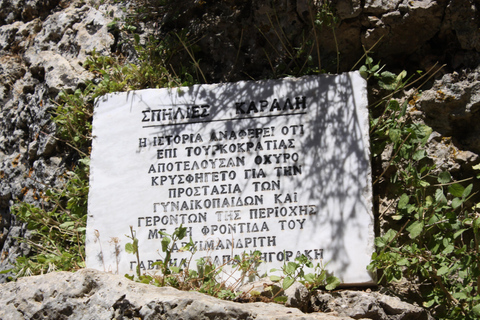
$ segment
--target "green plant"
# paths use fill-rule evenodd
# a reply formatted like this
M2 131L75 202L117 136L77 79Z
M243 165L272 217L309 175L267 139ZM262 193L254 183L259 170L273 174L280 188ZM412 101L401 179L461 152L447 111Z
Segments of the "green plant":
M178 266L171 266L171 260L172 254L175 250L177 242L183 240L186 236L187 228L181 225L171 234L162 231L158 232L162 235L161 247L162 251L165 255L163 259L154 263L153 266L158 266L160 273L148 274L142 274L139 265L140 260L139 255L138 240L135 235L135 231L131 228L131 236L126 236L133 241L126 244L125 248L128 253L135 254L137 259L136 277L125 275L129 279L158 286L163 286L168 285L183 290L193 290L220 298L234 300L239 294L234 289L243 282L244 277L249 277L256 274L256 269L260 263L260 252L244 253L240 256L236 256L232 259L219 266L214 265L210 259L203 257L196 261L196 270L189 269L190 264L190 260L182 260ZM232 283L227 285L228 279L219 279L223 266L230 263L235 271L241 271L243 276ZM177 250L186 252L190 252L192 257L196 250L192 239L190 237L190 241L183 247Z
M308 288L312 290L321 286L328 290L333 290L340 284L340 280L332 275L328 275L324 265L321 262L314 266L313 262L304 255L300 255L302 256L296 257L294 261L285 262L281 270L271 269L270 272L282 271L283 276L271 275L270 280L277 282L282 282L281 290L274 294L274 300L280 302L285 302L287 298L286 296L278 296L281 292L286 290L293 285L296 280L303 284ZM305 268L309 268L314 269L314 273L305 273Z
M438 319L474 319L480 317L480 252L478 231L480 224L479 205L473 202L473 182L463 187L462 183L471 179L455 182L449 172L437 172L435 167L424 148L432 131L428 126L412 121L406 112L409 105L414 106L419 94L418 90L411 98L401 104L390 95L378 107L383 106L383 111L377 118L371 117L371 132L372 152L374 157L379 157L388 147L391 151L387 164L375 179L374 184L380 184L390 192L397 195L395 213L387 216L384 212L378 217L391 227L374 240L378 251L373 254L369 270L381 272L380 280L388 283L398 281L404 278L421 286L424 299L424 307L429 308ZM397 75L384 71L367 56L366 65L360 68L365 77L376 79L380 87L386 90L396 91L407 84L405 71Z
M335 10L331 1L322 1L317 8L317 12L315 18L313 22L314 27L315 39L317 36L315 26L322 32L323 27L327 27L331 29L333 35L336 48L336 70L339 74L340 54L337 38L335 30L339 22L339 19L336 14ZM317 39L316 43L319 62L319 70L321 70L321 66L319 48L319 42Z
M337 72L339 72L340 54L335 31L338 24L339 20L334 7L331 1L308 1L310 23L308 32L302 32L302 41L297 45L293 45L291 41L284 32L276 12L273 17L267 16L270 24L269 30L272 30L276 38L280 43L280 48L278 48L269 35L265 34L263 28L257 26L257 29L267 42L275 54L276 58L271 58L269 54L264 48L265 56L272 70L273 77L296 76L324 73L325 71L322 67L322 62L320 50L320 45L319 35L327 28L331 29L334 38L336 49L336 62L330 64L335 64Z
M27 223L33 234L32 238L25 240L32 248L32 256L17 258L14 270L17 277L43 273L55 270L75 270L84 266L85 234L89 171L88 169L91 139L93 108L94 99L107 93L154 87L189 85L195 81L187 72L178 73L183 77L183 81L167 66L168 60L180 44L175 45L168 43L172 37L159 42L153 39L145 45L140 45L139 38L135 36L135 46L138 56L138 64L129 63L121 57L100 56L95 50L83 66L94 75L94 79L87 82L84 88L80 88L72 92L62 91L57 98L57 107L53 113L52 119L57 125L57 138L76 153L72 158L78 163L75 170L67 172L64 176L66 186L61 190L48 189L41 196L43 203L40 208L23 202L16 205L13 210L14 214ZM110 27L115 27L118 21Z
M29 239L21 239L31 246L33 252L31 256L17 258L14 270L17 277L46 273L53 271L74 270L85 267L84 255L85 249L85 232L87 212L88 178L88 159L82 159L74 172L67 172L67 182L62 190L47 190L42 196L45 206L50 209L36 207L26 203L20 203L13 207L13 212L18 218L27 223L27 228L33 233Z

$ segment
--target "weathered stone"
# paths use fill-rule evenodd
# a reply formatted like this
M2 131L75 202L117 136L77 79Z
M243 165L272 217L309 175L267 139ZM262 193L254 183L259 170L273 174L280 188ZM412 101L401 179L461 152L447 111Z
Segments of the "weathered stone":
M374 14L381 14L394 11L396 10L398 6L403 0L366 0L365 3L364 7L364 11L365 13Z
M375 292L349 291L340 291L333 293L319 293L311 296L312 307L315 311L324 312L335 312L341 316L347 316L356 319L367 318L365 319L388 320L427 320L434 319L425 310L421 308L402 301L398 298L385 295Z
M22 278L15 282L0 285L0 319L9 320L32 318L67 319L111 319L115 318L130 319L238 319L298 319L345 320L353 318L342 316L338 317L331 314L317 313L305 314L297 309L285 307L281 305L261 303L243 304L221 300L202 294L194 292L184 292L168 287L159 288L152 286L133 282L121 276L88 269L84 269L75 273L61 272L39 276Z
M81 64L94 49L100 54L110 54L114 40L106 25L115 17L106 12L110 7L106 6L100 11L79 1L66 6L62 4L61 10L49 12L59 1L37 0L5 0L0 2L0 8L4 9L0 16L0 200L3 220L12 222L5 224L2 239L0 243L0 267L4 269L10 266L8 261L13 262L12 250L6 247L11 228L21 226L21 222L11 219L9 208L14 201L20 199L40 206L41 199L35 193L51 186L61 187L63 181L60 177L65 170L65 161L49 161L50 156L64 157L62 145L53 137L57 127L51 123L52 111L56 106L53 101L62 89L71 92L84 85L92 76ZM7 19L11 24L3 24L3 18ZM116 11L110 11L118 13L122 10L118 7Z
M28 21L32 20L37 17L45 17L49 12L52 9L58 4L59 0L0 0L0 25L7 23L11 23L18 20Z
M308 306L308 300L310 296L308 289L302 284L298 282L294 282L290 287L285 290L285 296L287 296L287 300L285 305L289 307L294 307L298 308L302 310L307 310Z
M371 48L383 35L383 38L377 46L375 50L379 50L382 56L387 56L403 54L411 54L417 50L434 36L440 29L443 16L443 7L437 1L429 0L423 1L410 1L409 4L384 13L380 18L381 22L377 21L365 35L362 42L366 48ZM384 1L392 4L396 1ZM429 23L425 24L427 18ZM366 7L365 12L369 12Z
M461 76L458 74L447 74L440 79L436 81L432 89L424 91L416 106L423 114L423 118L425 122L444 137L450 137L459 150L468 150L480 155L480 125L477 119L480 111L480 67L467 75Z
M362 12L362 8L361 1L359 0L337 0L335 8L336 8L336 12L341 20L349 19L352 18L356 17Z
M479 3L477 2L466 0L454 0L449 2L445 11L446 13L445 20L447 25L455 34L462 48L466 50L475 50L480 53L480 35L478 31L480 27L480 22L478 18L478 10L480 10Z

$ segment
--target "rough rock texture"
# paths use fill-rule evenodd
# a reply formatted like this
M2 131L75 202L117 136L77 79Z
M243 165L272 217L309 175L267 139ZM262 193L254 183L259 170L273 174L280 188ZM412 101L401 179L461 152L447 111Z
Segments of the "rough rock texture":
M449 137L458 149L471 151L469 155L459 153L453 158L462 158L463 162L468 160L464 158L472 157L473 153L480 154L480 124L478 121L480 114L480 66L468 73L462 72L462 74L455 72L444 76L435 82L432 88L422 94L416 107L419 113L423 115L425 122L443 137Z
M428 320L433 319L425 310L419 307L403 302L398 298L385 295L375 292L349 291L341 291L334 293L319 293L311 296L311 301L313 310L321 312L334 312L341 316L347 316L355 319L359 319L363 318L367 319L384 320Z
M301 309L305 311L308 310L309 306L308 299L309 301L310 294L307 288L299 282L295 282L285 291L281 290L281 286L279 284L272 281L267 277L258 280L254 282L248 283L240 287L238 291L243 293L242 299L253 301L262 301L263 298L271 299L275 297L285 296L287 299L285 303L286 307L293 307Z
M347 320L352 318L345 316L338 316L327 313L319 313L305 314L297 309L289 308L276 304L257 303L243 304L221 300L202 294L194 292L184 292L168 287L161 288L133 282L121 276L88 269L84 269L75 273L63 272L19 279L18 282L0 285L0 319L6 320L27 319L140 319L229 319L254 319L259 320L276 319Z
M62 145L54 135L56 129L51 120L57 95L61 90L72 91L83 85L87 79L93 77L80 65L94 49L101 54L109 54L115 38L107 31L107 25L113 18L114 9L104 6L98 10L89 6L77 3L65 7L57 1L26 1L0 1L0 28L0 214L0 245L1 251L0 270L8 269L15 258L28 252L28 247L17 244L16 237L24 236L25 230L10 213L11 206L17 199L39 205L44 189L62 186L62 176L66 167L71 165L63 150ZM0 280L5 279L7 275L0 275Z
M218 2L179 0L168 11L172 13L158 18L163 24L152 28L160 35L172 30L189 29L189 39L195 41L197 58L209 81L231 81L250 77L257 78L273 73L281 75L285 72L291 73L301 68L310 53L314 62L318 61L317 48L311 43L316 38L319 45L321 67L331 72L340 71L350 70L366 50L376 45L371 54L376 61L381 60L391 68L414 70L430 68L436 61L445 62L449 71L455 68L476 67L479 59L479 1L467 0L332 0L330 6L322 6L317 16L306 0L296 0L267 2L258 0L246 1ZM315 20L323 21L321 29L313 33L311 26ZM327 18L332 12L338 19L331 24ZM179 57L184 60L186 54Z
M262 299L283 296L287 298L285 305L289 307L295 307L307 312L326 312L357 319L394 320L428 320L432 319L429 313L422 308L400 300L399 298L368 290L364 291L341 290L332 293L319 291L310 293L301 283L296 282L283 293L278 284L273 282L266 277L252 283L248 283L239 288L239 291L243 292L242 299L249 301L262 301Z

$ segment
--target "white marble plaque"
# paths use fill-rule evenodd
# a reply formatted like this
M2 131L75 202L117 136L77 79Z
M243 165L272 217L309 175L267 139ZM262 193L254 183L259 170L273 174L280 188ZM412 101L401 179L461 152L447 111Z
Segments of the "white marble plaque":
M220 265L239 253L260 250L265 262L259 267L263 271L278 268L302 253L317 263L328 263L327 269L346 283L371 283L372 279L366 269L373 250L373 222L366 83L357 72L347 74L207 85L170 89L152 89L109 94L97 100L94 116L86 251L88 267L123 274L134 274L137 266L136 257L124 251L132 225L139 242L141 267L147 273L159 272L152 264L162 258L160 229L170 234L182 224L195 243L197 250L189 268L195 268L195 259L206 257ZM173 253L173 265L190 256L190 252Z

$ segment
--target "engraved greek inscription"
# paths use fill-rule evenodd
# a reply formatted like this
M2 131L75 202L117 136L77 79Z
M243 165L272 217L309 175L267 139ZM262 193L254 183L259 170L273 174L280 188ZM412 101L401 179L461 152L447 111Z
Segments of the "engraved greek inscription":
M228 144L218 144L205 146L191 147L185 147L186 152L188 157L199 156L203 155L208 156L214 156L217 154L240 153L256 152L266 150L283 150L293 148L295 148L294 139L282 139L278 140L265 140L261 142L254 142L250 141L245 143L241 142Z
M165 212L196 210L208 209L237 207L248 206L254 206L263 205L264 200L263 195L253 195L255 196L236 197L232 197L205 199L185 201L175 201L157 202L153 203L153 212L156 214L157 210Z
M292 125L288 126L283 126L281 129L281 133L284 135L289 135L287 134L296 135L303 135L304 133L304 126L302 125Z
M276 171L277 176L291 176L298 175L302 174L302 167L301 165L297 166L293 165L295 166L276 167L274 168Z
M251 248L276 247L276 236L260 236L258 237L248 237L237 239L223 239L219 238L216 240L211 239L203 241L194 241L197 251L212 251L228 249L244 249Z
M270 230L266 222L260 224L247 222L247 223L242 222L240 223L225 224L205 226L200 230L204 235L227 234L246 233L265 232Z
M245 169L244 171L245 175L245 179L254 178L254 179L259 178L265 178L266 176L265 171L264 173L263 169Z
M148 240L161 239L164 237L161 232L166 232L166 229L149 229L148 232ZM186 232L186 236L188 236L189 237L193 235L192 232L192 227L187 227Z
M187 171L203 169L210 169L225 168L245 166L245 155L240 157L222 158L217 158L200 161L179 161L164 163L151 164L149 168L148 173L158 173L176 171Z
M255 188L255 192L260 191L268 191L279 190L280 188L280 180L276 180L278 181L274 181L268 182L269 181L261 182L252 182Z
M254 208L249 210L249 215L250 219L264 219L274 217L276 218L281 217L301 216L308 215L313 215L317 213L317 205L300 205L298 206L284 206L280 207L258 208Z
M254 160L255 164L259 165L264 164L264 165L269 164L274 164L285 163L291 161L296 162L300 159L297 153L289 154L291 153L281 153L279 154L268 154L261 156L256 156Z
M171 149L161 149L157 150L157 159L176 158L177 156L177 148L173 148Z
M218 222L227 221L232 221L241 220L240 214L241 212L241 210L227 210L223 211L216 211L215 213L217 216L217 220Z
M181 174L175 175L171 175L157 176L151 177L151 186L175 185L189 183L219 182L220 181L235 180L236 176L236 172L232 170L228 171L203 172L185 175Z
M294 219L290 220L279 220L278 223L280 224L281 228L281 230L285 230L287 227L291 230L296 228L303 229L303 225L306 220L307 219Z
M283 99L278 99L276 98L271 101L265 100L254 101L246 102L236 102L235 105L236 114L246 114L262 112L277 112L289 110L301 110L307 108L306 103L306 97L302 96L303 97L294 97L295 102L292 102L293 99L289 98Z
M196 143L203 142L203 140L201 134L183 134L181 135L175 135L157 136L153 137L153 141L152 145L155 146L160 146L177 144Z
M263 128L250 128L236 131L232 130L216 131L212 131L210 134L210 142L216 142L224 140L247 139L254 139L269 137L274 136L275 127L265 127Z
M168 189L169 198L180 198L184 196L192 197L193 196L198 196L215 195L224 194L241 193L242 191L239 184L221 184L219 185L212 185L214 186L209 185L196 187L178 188L172 188Z
M283 204L284 203L288 203L297 202L297 192L293 193L293 197L290 193L286 193L285 195L281 194L275 194L274 197L275 203Z
M141 111L143 115L142 122L157 122L177 120L188 119L204 118L210 116L209 112L210 106L205 104L206 105L201 105L183 106L176 108L155 109L155 110L150 109Z
M147 138L139 138L139 148L142 148L147 146Z
M177 225L191 223L203 223L207 221L207 214L205 211L204 213L174 214L159 216L158 215L154 216L138 217L138 227L148 227L160 225Z

